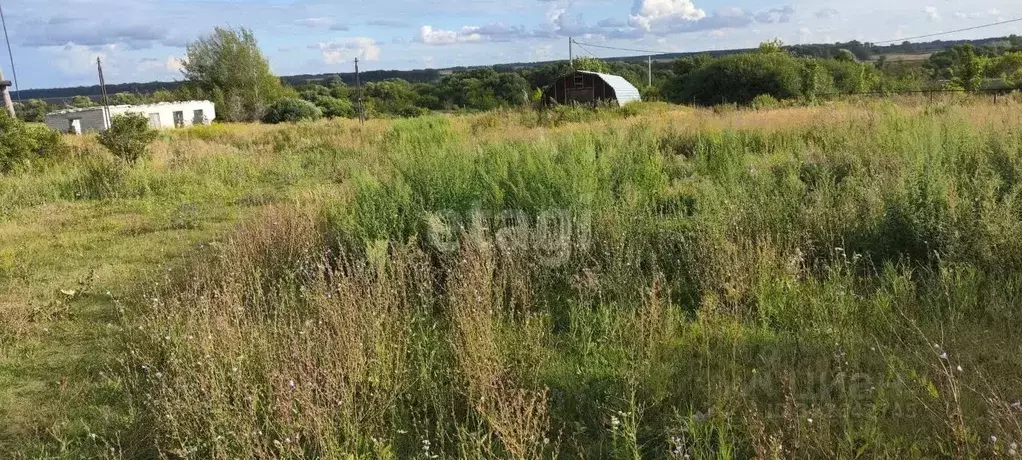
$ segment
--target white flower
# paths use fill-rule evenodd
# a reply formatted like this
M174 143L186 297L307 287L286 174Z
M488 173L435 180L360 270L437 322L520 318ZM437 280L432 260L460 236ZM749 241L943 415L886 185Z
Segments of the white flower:
M990 440L992 443L996 443L997 441L997 437L992 435L990 438Z
M810 424L814 423L813 422L813 419L811 418L807 418L807 422Z
M620 424L620 420L615 416L611 416L611 423L612 427L616 429Z
M956 369L957 369L958 372L963 372L963 369L961 365L958 365Z
M947 360L948 358L948 354L945 352L944 352L938 357L943 360Z

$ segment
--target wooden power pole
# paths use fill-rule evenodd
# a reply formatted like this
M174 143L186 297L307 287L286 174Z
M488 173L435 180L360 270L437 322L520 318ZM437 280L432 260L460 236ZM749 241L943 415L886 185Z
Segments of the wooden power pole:
M11 118L15 118L16 114L13 103L10 96L9 88L13 84L8 80L4 79L2 69L0 69L0 93L2 93L3 102L7 112Z
M648 56L648 87L652 88L652 56Z
M569 36L569 61L570 65L574 70L573 49L573 38Z
M354 58L355 72L355 80L357 93L358 111L359 116L360 124L364 125L365 117L364 113L362 93L360 81L360 77L358 63L358 58Z
M110 126L111 121L109 118L109 102L101 63L101 59L97 56L97 67L100 87L103 106L104 125Z

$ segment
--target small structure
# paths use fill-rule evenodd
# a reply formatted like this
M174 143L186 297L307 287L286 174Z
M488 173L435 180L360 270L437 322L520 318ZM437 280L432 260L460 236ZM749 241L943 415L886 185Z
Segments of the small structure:
M598 103L612 103L620 106L642 100L639 91L636 87L620 76L586 71L577 71L558 79L543 91L543 99L546 104L569 104L573 103L590 105Z
M63 110L51 113L46 116L45 122L48 127L57 131L75 134L104 131L109 128L113 117L118 115L132 113L144 115L148 118L151 127L158 129L210 124L216 117L214 104L209 101L185 101L138 105L121 105L105 107L101 106Z

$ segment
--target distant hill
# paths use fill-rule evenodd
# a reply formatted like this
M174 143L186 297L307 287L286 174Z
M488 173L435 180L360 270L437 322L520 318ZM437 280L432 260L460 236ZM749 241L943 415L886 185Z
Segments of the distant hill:
M884 55L928 55L959 44L972 44L976 46L1002 45L1017 37L994 37L985 39L947 41L939 40L922 43L905 43L880 46L855 41L843 43L796 45L786 48L801 55L822 56L832 55L837 49L849 49L861 60L869 60ZM526 62L501 64L490 66L458 67L439 69L393 70L381 70L361 72L362 83L398 78L413 82L426 82L438 80L445 74L482 67L491 67L498 71L513 71L525 68L546 65L556 61ZM21 90L20 99L42 99L55 104L65 102L75 96L87 96L98 100L100 93L99 85L87 86ZM164 82L155 81L146 83L128 83L107 85L108 94L126 92L150 94L160 89L175 90L181 85L182 81ZM304 74L281 77L284 81L294 86L338 76L347 84L354 85L354 73L330 73L326 74ZM658 54L653 56L655 60L662 62L668 60L706 54L714 56L721 56L752 51L748 48L694 52ZM605 58L608 61L646 61L646 56ZM19 97L16 91L12 96Z

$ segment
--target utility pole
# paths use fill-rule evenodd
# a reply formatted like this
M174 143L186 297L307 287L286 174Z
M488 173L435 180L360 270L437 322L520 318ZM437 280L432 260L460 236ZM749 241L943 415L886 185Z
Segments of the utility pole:
M97 67L103 106L104 125L110 126L111 121L109 115L109 104L102 67L101 61L100 57L97 57Z
M573 38L569 36L569 61L572 68L573 70L574 68L573 53Z
M7 30L5 17L1 5L0 8L0 23L2 23L6 44L12 68L14 86L17 91L17 98L20 103L21 101L21 95L16 69L14 62L13 54Z
M648 56L648 87L652 87L652 63L651 65L652 60L652 56Z
M0 93L2 93L3 102L6 109L9 115L12 119L16 117L16 114L12 100L11 100L8 88L11 86L11 82L4 79L2 69L0 69Z
M360 125L364 125L365 118L364 114L362 94L360 81L360 77L358 63L358 58L354 58L355 72L355 80L357 92L358 110Z

